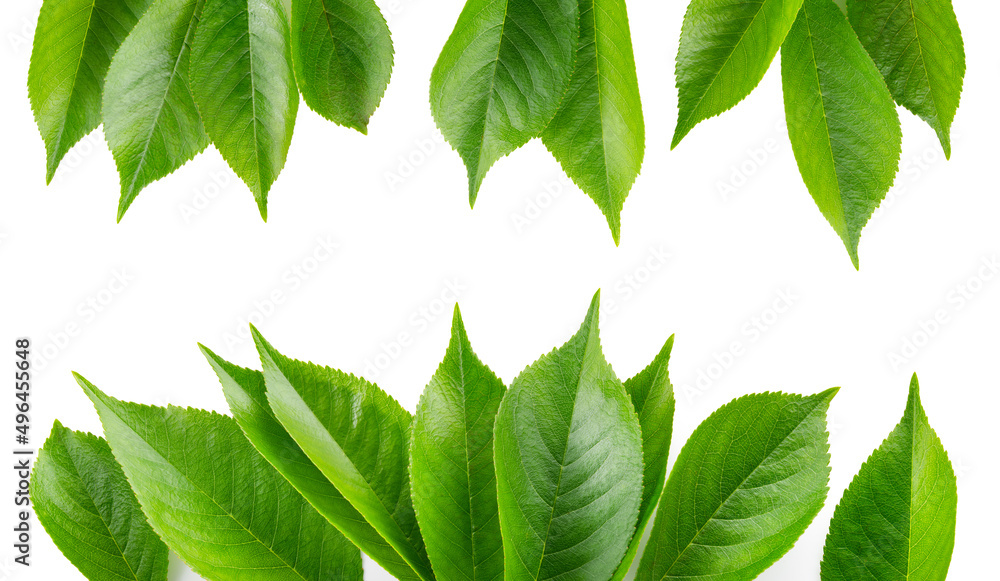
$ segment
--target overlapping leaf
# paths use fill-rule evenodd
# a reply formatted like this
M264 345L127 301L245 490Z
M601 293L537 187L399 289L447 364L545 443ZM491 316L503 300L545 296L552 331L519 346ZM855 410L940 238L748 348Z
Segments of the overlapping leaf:
M828 581L944 581L947 575L955 539L957 500L956 478L946 452L920 404L918 380L914 374L905 412L901 421L862 467L845 493L832 518L821 567L821 580Z
M415 510L435 574L440 579L502 580L504 576L503 550L498 516L496 480L493 457L494 420L505 391L504 384L473 352L456 305L450 343L444 359L424 391L414 417L410 468Z
M618 581L625 577L635 558L646 527L658 504L664 484L672 434L675 399L673 388L669 380L668 367L674 337L670 336L652 363L638 374L625 382L624 386L631 399L639 420L642 436L643 458L643 491L640 506L638 523L625 556L612 579Z
M44 0L35 32L28 79L28 91L36 122L47 147L46 180L50 182L61 160L73 145L101 124L101 98L107 72L113 56L149 4L150 0Z
M577 0L468 0L449 39L442 50L431 77L431 109L437 124L446 140L458 151L468 170L470 204L474 202L484 176L493 163L539 135L556 113L570 81L579 34Z
M306 103L324 117L342 125L366 132L368 120L378 105L388 84L393 62L393 48L388 27L377 5L371 0L291 0L291 39L292 53L298 85Z
M788 131L801 174L817 205L844 242L854 265L858 266L858 245L862 229L893 183L901 151L901 132L897 112L883 80L842 13L832 0L806 0L782 48L782 78Z
M328 579L362 580L361 565L357 549L318 513L249 443L233 419L210 412L172 407L162 408L122 402L106 395L78 375L79 382L96 407L116 460L120 463L153 529L196 573L212 581L324 581Z
M599 295L595 297L580 331L563 346L538 360L517 376L500 406L495 425L495 453L500 523L504 543L505 581L552 579L585 581L611 578L624 556L635 527L642 494L642 445L639 423L628 395L601 353L598 331Z
M697 428L684 446L667 481L652 532L638 571L638 581L678 579L724 581L752 580L788 551L820 510L827 494L829 461L825 415L836 388L813 396L769 393L744 396L720 408Z
M38 518L53 541L72 564L90 581L132 580L139 581L167 581L168 549L148 524L123 472L106 441L91 434L69 430L56 421L50 435L39 454L32 476L31 501Z
M936 131L947 157L951 154L950 128L958 108L966 69L964 43L951 0L847 0L848 16L855 32L883 75L891 93L897 102L922 118Z
M203 346L203 352L218 375L227 401L236 420L252 444L312 505L348 538L398 580L420 579L405 562L309 459L274 416L267 398L264 377L261 372L239 367L225 361Z
M598 205L606 217L616 244L620 241L620 214L629 191L639 172L643 158L645 131L625 0L579 0L580 39L576 54L576 64L567 93L557 113L541 135L543 142L560 163L566 172Z
M420 578L429 581L435 579L412 506L408 468L408 457L412 416L376 385L336 370L289 359L278 353L254 329L253 334L262 360L268 400L275 416L312 462L369 523L396 551Z
M119 222L140 191L148 184L169 174L206 148L209 142L188 84L191 44L204 4L204 0L156 0L118 51L108 71L103 105L104 131L120 173L121 193L118 214Z
M759 84L790 29L803 0L692 0L685 14L676 64L679 115L671 147L676 147L697 123L726 111L742 101Z
M253 192L262 216L266 219L268 191L284 165L291 139L299 101L291 57L288 16L282 0L205 0L203 14L195 34L190 57L190 85L208 135L231 167Z

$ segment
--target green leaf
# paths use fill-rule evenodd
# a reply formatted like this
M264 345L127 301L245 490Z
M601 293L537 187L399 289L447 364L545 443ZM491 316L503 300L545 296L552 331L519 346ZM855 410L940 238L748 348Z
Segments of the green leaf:
M255 581L363 579L356 548L338 532L252 447L233 419L211 412L180 407L153 407L119 401L106 395L80 376L76 379L95 405L110 444L154 530L199 575L213 581Z
M669 379L668 365L674 337L670 336L652 363L641 372L624 383L625 390L629 395L638 416L642 434L643 462L644 466L642 499L640 503L638 524L630 542L626 555L616 572L613 581L623 580L636 556L645 529L656 508L663 490L670 447L675 406L675 395Z
M752 92L762 79L794 21L803 0L692 0L685 14L676 65L679 116L672 143L672 149L701 121L723 113L736 105Z
M446 140L458 151L468 169L470 204L474 204L479 188L488 169L498 160L538 136L555 115L571 79L579 33L577 0L468 0L449 39L442 50L431 77L431 109L437 124Z
M597 204L605 215L616 244L620 242L620 215L626 197L640 170L643 158L645 131L625 0L580 0L580 42L576 54L576 64L568 91L557 113L542 134L542 140L568 174Z
M291 18L292 22L291 33L292 53L298 85L307 105L324 117L339 124L366 133L368 120L378 106L388 84L393 63L393 48L388 27L377 5L371 0L292 0Z
M408 471L408 457L412 416L377 386L363 380L333 369L289 359L278 353L256 330L251 328L263 365L268 400L275 416L314 464L369 523L399 554L420 578L431 581L434 577L412 506Z
M825 415L836 388L811 396L774 393L747 395L721 407L699 426L682 449L664 489L656 520L636 577L638 581L674 579L732 581L754 579L789 550L822 507L827 493L829 461Z
M209 142L187 81L190 59L190 46L205 0L156 0L118 51L107 74L103 105L104 131L120 173L121 195L118 213L119 221L141 190L150 183L171 173L206 148Z
M806 0L782 49L782 78L788 131L800 172L817 205L843 241L856 268L859 264L858 246L862 229L893 183L901 151L901 132L898 114L883 80L842 13L832 0Z
M539 359L517 376L500 406L495 425L495 450L500 520L505 552L505 581L552 579L579 580L609 579L623 558L635 528L642 491L642 456L640 426L628 395L601 353L598 332L599 294L593 301L581 329L564 346Z
M34 116L47 149L47 168L46 181L50 182L62 158L76 142L101 124L101 98L107 71L114 54L149 5L149 0L44 0L36 27L28 78L28 90Z
M945 581L955 541L957 498L956 478L946 452L921 406L917 378L913 375L906 409L901 421L861 468L845 493L832 518L821 567L821 580L826 581Z
M473 354L457 305L454 314L451 340L444 359L422 394L414 420L410 456L410 468L415 510L435 574L440 579L502 580L504 575L503 550L498 516L496 479L493 461L493 434L494 420L505 390L503 382Z
M966 68L964 45L959 25L950 0L847 0L848 18L860 40L878 67L896 101L926 121L936 131L947 158L951 155L950 128L959 105Z
M264 376L261 372L239 367L227 362L203 346L202 350L219 377L228 403L237 422L253 445L309 502L350 540L396 578L413 580L420 579L395 551L345 498L311 461L275 417L267 400Z
M168 549L150 527L122 471L105 440L91 434L69 430L57 421L38 456L31 482L31 501L39 520L62 553L89 581L109 581L125 579L139 581L167 581Z
M253 192L262 217L266 220L268 191L284 165L291 139L299 101L291 58L288 17L282 0L205 0L205 7L191 47L190 78L191 88L209 136L229 165Z

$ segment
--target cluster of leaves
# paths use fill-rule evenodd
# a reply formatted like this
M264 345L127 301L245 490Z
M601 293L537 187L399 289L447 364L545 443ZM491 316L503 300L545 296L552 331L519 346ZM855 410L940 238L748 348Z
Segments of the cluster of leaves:
M846 17L834 0L692 0L685 16L676 65L679 116L672 144L675 148L696 124L736 106L758 85L780 48L782 53L781 70L788 133L803 180L818 206L844 243L856 268L861 231L895 180L901 150L901 128L895 104L902 105L926 121L936 132L947 157L951 157L950 128L959 104L965 70L963 38L950 0L846 0Z
M212 581L363 579L360 549L398 579L430 581L440 579L620 581L635 566L637 580L698 579L745 581L755 578L790 549L825 503L830 469L825 415L836 389L809 396L768 392L740 397L716 411L695 430L666 477L675 401L667 372L672 336L649 366L628 381L620 382L601 352L596 297L580 330L564 345L529 365L508 387L474 354L456 307L450 346L412 415L374 384L336 370L284 357L253 329L263 371L240 368L201 347L220 380L234 418L196 409L147 406L116 400L77 375L101 419L107 441L56 424L36 463L31 497L40 520L64 555L90 580L165 581L168 546L197 573ZM835 511L822 563L823 581L944 580L954 544L957 493L950 461L921 409L915 377L903 420L863 466ZM655 511L648 544L639 558L640 542Z
M213 143L235 172L253 192L262 216L266 219L267 193L285 163L301 94L308 106L329 120L363 133L388 84L394 52L387 24L373 0L291 0L289 11L284 0L44 0L35 34L28 79L29 98L47 150L47 178L50 182L62 158L75 143L102 124L120 175L119 221L143 187L172 172Z
M495 162L538 136L570 177L598 205L606 217L616 244L620 241L620 212L643 161L645 132L625 0L468 0L433 70L430 89L432 114L445 139L458 151L468 170L470 204L474 204L485 174Z

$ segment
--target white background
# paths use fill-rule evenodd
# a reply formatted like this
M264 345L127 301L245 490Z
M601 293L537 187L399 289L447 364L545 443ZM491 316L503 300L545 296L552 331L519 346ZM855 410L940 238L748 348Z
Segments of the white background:
M670 370L679 397L672 458L698 423L721 404L746 393L773 389L807 393L842 385L830 411L832 467L830 502L791 552L759 578L767 581L817 579L822 546L834 505L854 474L902 416L911 372L919 372L924 405L957 470L960 496L957 541L950 578L961 581L993 575L998 543L996 489L1000 281L979 279L981 264L1000 258L996 139L1000 62L996 49L997 3L956 0L968 52L968 75L955 127L953 160L946 163L932 130L903 109L904 149L898 182L863 234L859 273L801 183L785 133L777 62L753 95L731 112L699 125L673 153L667 149L676 117L673 60L685 2L633 2L629 5L647 132L645 166L624 207L621 246L616 248L598 207L570 183L537 140L494 165L472 211L467 203L466 174L458 155L439 140L428 106L428 80L433 64L462 7L462 0L385 0L396 49L393 79L366 136L328 123L302 105L285 169L271 192L269 223L262 223L251 195L213 148L143 192L119 226L115 222L118 194L116 168L98 130L65 158L52 185L44 186L44 149L31 115L25 88L31 39L40 1L9 4L1 33L4 188L0 201L0 261L2 265L0 359L12 362L15 336L31 336L38 360L34 386L33 445L40 446L55 417L72 428L100 432L97 415L69 373L75 369L114 396L140 402L227 409L217 380L195 345L198 340L243 365L257 365L245 323L253 315L270 341L289 355L368 375L410 410L445 352L454 285L475 350L505 381L575 332L596 289L603 288L602 340L607 358L624 379L645 366L672 332L677 336ZM79 575L36 525L31 570L13 565L10 527L3 525L2 579L78 579ZM891 359L940 309L947 320L895 365ZM3 433L13 448L13 396L8 388ZM795 295L785 313L767 312L781 292ZM287 298L274 309L260 302L277 290ZM3 498L13 499L14 472L6 470ZM339 248L327 256L317 240L332 240ZM723 355L735 341L743 347L738 358ZM401 332L412 338L404 348L391 345ZM173 578L195 579L176 562ZM726 198L719 184L737 184ZM118 272L128 285L110 284Z

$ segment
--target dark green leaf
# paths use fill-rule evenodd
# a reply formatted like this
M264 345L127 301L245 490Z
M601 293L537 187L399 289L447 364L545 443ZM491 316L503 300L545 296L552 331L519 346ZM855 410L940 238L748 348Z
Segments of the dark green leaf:
M611 578L625 554L636 523L642 492L642 455L640 426L628 395L601 353L598 331L599 296L595 296L581 330L563 346L538 360L517 376L500 406L495 425L495 449L500 521L504 544L506 581L553 579L587 581Z
M951 0L847 0L848 18L865 48L875 61L896 101L926 121L937 133L947 157L951 155L950 128L959 105L966 67L963 39Z
M822 507L827 493L829 462L825 415L836 388L813 396L771 393L744 396L720 408L699 426L682 449L666 483L656 520L638 571L637 581L663 580L744 581L755 578L789 550Z
M628 551L612 580L619 581L624 578L636 556L644 531L658 504L664 485L669 454L675 405L674 391L669 379L668 366L674 337L670 336L651 364L638 374L625 382L624 386L632 401L639 419L643 442L643 459L644 467L642 499L640 505L638 525L629 545Z
M393 48L388 27L377 5L371 0L292 0L292 27L291 31L292 53L298 85L307 104L324 117L342 125L366 132L368 120L378 105L388 84L393 63Z
M123 473L106 441L91 434L69 430L56 421L50 434L38 456L31 482L31 501L39 520L53 541L72 564L90 581L115 581L123 579L138 581L167 581L168 549L150 527Z
M579 34L577 0L468 0L449 39L442 50L431 77L431 109L437 124L446 140L458 151L468 169L470 203L474 203L484 176L493 163L539 135L556 113L570 81Z
M803 0L692 0L685 15L676 65L679 116L671 147L676 147L692 128L701 121L720 114L735 106L753 91L762 79L794 21Z
M205 0L205 7L191 47L190 84L208 135L235 172L253 192L262 216L266 221L268 191L284 165L291 139L299 101L291 57L288 16L281 0Z
M821 567L821 580L826 581L945 581L955 541L957 501L956 479L951 464L939 438L930 425L920 402L918 381L914 374L905 412L901 421L862 467L845 493L832 518Z
M855 35L843 14L832 0L806 0L782 49L782 78L788 131L801 174L817 205L844 242L854 265L858 267L858 245L862 229L893 183L901 151L900 123L894 104L882 78Z
M411 502L408 463L412 416L376 385L336 370L286 358L265 341L256 330L251 329L262 360L268 399L273 413L312 462L369 523L398 553L420 578L430 581L434 578Z
M209 142L187 81L190 59L190 46L205 0L156 0L118 51L108 72L104 94L104 131L118 167L121 185L121 195L118 213L119 221L140 191L147 185L169 174L206 148Z
M444 359L422 395L413 424L410 468L415 510L435 574L441 579L502 580L504 575L503 552L498 516L496 479L493 460L493 430L496 413L505 391L504 384L474 354L456 305L450 343Z
M645 131L625 0L580 0L580 42L576 55L576 64L568 91L556 115L542 134L542 140L568 174L597 204L605 215L616 244L620 241L620 214L626 197L640 170L643 158Z
M36 27L28 79L28 87L33 113L47 149L47 183L51 180L60 161L72 146L101 123L101 99L106 75L113 56L149 4L149 0L44 0Z
M212 581L325 581L329 579L362 580L362 572L355 548L334 528L253 448L233 419L211 412L180 407L153 407L119 401L108 396L78 375L78 381L97 408L110 444L154 530L198 574Z

